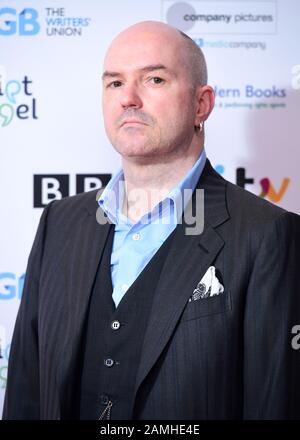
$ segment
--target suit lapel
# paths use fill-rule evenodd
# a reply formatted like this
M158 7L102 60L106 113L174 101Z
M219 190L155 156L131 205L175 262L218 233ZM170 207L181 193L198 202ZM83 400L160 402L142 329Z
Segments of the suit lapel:
M226 182L213 170L208 160L196 188L204 190L205 211L204 218L204 231L199 235L186 235L186 225L184 221L175 228L172 244L161 274L154 297L154 301L145 336L139 369L137 375L135 393L144 379L155 363L171 336L185 306L195 287L224 245L224 241L215 229L229 218L226 206L225 193ZM195 191L192 198L192 203L195 203Z

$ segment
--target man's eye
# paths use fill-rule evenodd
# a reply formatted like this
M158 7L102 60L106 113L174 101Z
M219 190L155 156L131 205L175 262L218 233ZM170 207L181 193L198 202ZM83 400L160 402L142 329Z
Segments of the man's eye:
M150 79L152 80L151 81L155 84L160 84L164 82L164 80L162 78L158 77L154 77Z
M108 84L109 89L110 88L116 88L121 86L121 81L114 81Z

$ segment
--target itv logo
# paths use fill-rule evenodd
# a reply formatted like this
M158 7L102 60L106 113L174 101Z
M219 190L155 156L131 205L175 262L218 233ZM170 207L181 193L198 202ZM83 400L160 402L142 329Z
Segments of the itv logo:
M37 34L40 30L40 25L38 21L38 10L31 8L25 8L20 12L13 8L9 7L0 8L0 36L10 36L14 35L25 36L33 36Z
M280 187L276 190L270 179L267 177L263 177L265 178L261 178L259 182L261 187L261 191L258 195L263 198L268 198L271 202L275 203L279 203L285 194L287 190L290 183L290 179L286 177L282 180ZM236 169L236 184L244 189L246 185L250 185L255 183L254 178L250 177L246 177L246 169L241 167ZM223 174L225 171L225 167L222 165L218 165L214 168L219 174Z

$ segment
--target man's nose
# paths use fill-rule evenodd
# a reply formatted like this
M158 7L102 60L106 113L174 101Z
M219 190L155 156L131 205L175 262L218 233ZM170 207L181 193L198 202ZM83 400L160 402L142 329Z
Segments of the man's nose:
M142 101L137 85L133 84L127 84L123 87L121 97L121 103L122 107L126 108L130 107L141 108L142 106Z

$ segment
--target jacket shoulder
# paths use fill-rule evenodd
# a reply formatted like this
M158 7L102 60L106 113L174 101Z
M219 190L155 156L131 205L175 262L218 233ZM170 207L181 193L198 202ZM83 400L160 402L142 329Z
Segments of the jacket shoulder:
M273 220L280 217L287 215L288 211L268 201L263 198L252 193L247 190L236 185L226 180L226 198L229 214L239 212L241 216L246 217L250 219L259 221L260 219L264 221Z
M86 210L90 213L96 211L98 204L96 199L99 189L97 189L71 196L65 197L59 200L55 200L50 202L51 208L51 214L57 216L64 215L68 215L69 212L78 212L82 210Z

